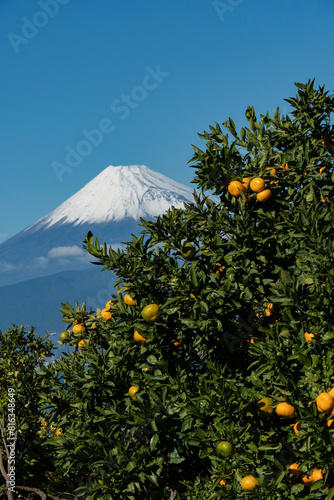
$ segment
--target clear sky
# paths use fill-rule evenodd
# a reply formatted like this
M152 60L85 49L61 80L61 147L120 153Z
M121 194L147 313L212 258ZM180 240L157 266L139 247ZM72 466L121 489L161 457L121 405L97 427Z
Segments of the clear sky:
M247 105L254 105L257 113L273 112L277 105L285 113L289 111L284 99L295 94L294 82L304 82L312 78L332 92L334 87L334 0L151 0L0 0L1 116L2 126L0 155L1 161L0 242L12 236L58 206L109 165L143 164L189 186L194 173L187 163L192 155L191 143L203 148L206 143L197 136L216 122L221 123L231 116L239 129L245 122L244 113Z

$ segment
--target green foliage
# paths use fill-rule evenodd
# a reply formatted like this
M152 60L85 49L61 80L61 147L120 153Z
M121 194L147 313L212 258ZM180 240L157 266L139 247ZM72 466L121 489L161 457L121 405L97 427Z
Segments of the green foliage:
M0 346L1 350L0 367L0 426L2 439L0 444L1 468L2 477L1 486L7 486L4 474L10 472L10 466L15 469L16 485L30 485L50 491L49 486L58 487L60 483L56 478L56 474L53 464L53 455L45 452L42 445L44 435L53 431L47 432L47 424L42 412L40 395L42 391L46 394L50 391L42 371L46 370L45 361L52 356L53 344L48 338L48 334L42 338L36 335L33 328L18 327L14 325L12 329L0 333ZM11 455L9 446L15 443L15 453Z
M261 484L254 497L272 500L321 498L329 500L334 496L333 457L333 428L327 425L328 415L318 413L315 402L317 395L334 387L333 314L334 259L333 254L333 128L330 123L334 100L323 88L314 89L314 82L296 85L299 94L287 102L292 106L291 116L282 116L278 109L273 116L261 115L259 122L252 107L245 112L249 125L238 133L231 118L223 124L229 133L224 136L218 124L200 136L206 140L205 152L194 146L193 166L196 170L195 182L203 190L201 195L194 193L194 202L183 209L172 208L154 221L141 221L144 229L141 237L133 237L124 250L115 251L103 245L90 233L86 236L85 247L99 265L117 275L117 294L112 295L111 319L106 321L99 310L86 312L84 306L75 310L63 303L64 320L70 324L79 319L86 327L85 335L94 342L83 351L76 349L51 365L47 371L47 379L53 390L43 396L53 425L63 430L63 435L48 441L57 454L57 465L82 479L77 494L91 500L169 498L171 490L177 490L180 499L244 498L249 495L240 488L241 477L253 474ZM261 202L249 188L237 198L228 193L229 181L262 177L273 194L267 202ZM286 399L296 407L296 417L290 420L274 414L269 418L260 418L257 402L265 396L272 398L274 407ZM307 487L286 469L293 462L298 462L300 471L305 475L316 469L324 470L324 478ZM148 304L158 304L163 314L150 324L142 318L141 312ZM229 457L220 457L215 449L221 440L232 442L234 453ZM123 300L124 293L130 293L138 305L129 307ZM292 426L297 420L301 422L301 432L296 436ZM128 393L130 386L140 387L133 400ZM135 330L146 339L144 343L134 342ZM317 333L312 342L306 342L304 332ZM68 342L76 345L79 337L72 333ZM212 190L218 202L205 195Z

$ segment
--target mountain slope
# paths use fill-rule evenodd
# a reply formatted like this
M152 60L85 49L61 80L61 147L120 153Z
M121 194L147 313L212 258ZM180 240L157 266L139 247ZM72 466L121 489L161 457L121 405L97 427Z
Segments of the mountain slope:
M60 347L57 341L60 337L60 332L66 328L68 324L61 322L62 316L59 310L62 302L69 302L74 308L76 300L80 305L85 301L87 310L98 308L102 309L110 298L110 293L114 292L114 285L116 278L112 273L105 271L100 273L101 267L91 265L91 269L80 271L68 271L49 276L21 282L17 284L0 287L0 331L5 331L14 324L18 326L34 326L37 334L42 336L47 331L55 334L52 338L58 351Z
M18 283L22 281L48 275L67 270L82 270L90 266L90 258L82 248L82 241L89 230L102 241L119 248L121 242L131 240L131 233L138 234L142 228L138 226L139 218L150 219L162 214L173 205L177 208L182 207L184 202L193 202L193 197L191 189L143 165L134 165L130 166L109 166L76 193L54 210L43 217L26 229L0 245L0 286Z

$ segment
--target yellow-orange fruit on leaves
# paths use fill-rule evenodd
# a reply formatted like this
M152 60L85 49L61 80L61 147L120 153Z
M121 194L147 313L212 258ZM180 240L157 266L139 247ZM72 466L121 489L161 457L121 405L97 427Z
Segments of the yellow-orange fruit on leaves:
M272 191L269 189L265 189L260 192L258 192L256 196L258 201L260 202L264 202L268 200L269 200L272 195Z
M108 310L104 308L101 312L101 315L104 320L109 321L111 319L112 315L112 313Z
M241 483L240 484L242 489L246 491L255 491L258 486L259 486L259 482L258 479L253 476L245 476L241 481Z
M313 482L313 480L312 475L307 474L306 476L302 475L301 477L301 481L307 486L311 486Z
M81 350L85 349L87 346L89 341L89 345L93 345L93 343L90 339L90 341L87 339L82 339L78 344L78 348Z
M253 192L258 193L262 191L265 187L265 183L264 179L260 177L255 177L257 178L252 179L250 183L250 188Z
M74 325L72 330L73 332L74 333L83 332L87 331L86 330L85 326L80 323L75 325Z
M326 472L319 469L315 469L317 470L314 470L311 477L312 477L313 482L317 481L323 478L323 472Z
M296 477L300 477L301 476L301 472L297 469L299 469L299 465L296 463L292 463L294 464L290 464L287 470L288 470L288 472L296 476Z
M142 344L146 343L147 339L142 336L142 335L137 332L139 331L135 331L134 336L134 340L139 343L143 343Z
M276 408L276 413L280 416L284 418L293 418L295 414L296 411L294 406L289 403L285 402L281 402L283 403L279 403Z
M329 394L324 392L324 393L319 394L316 400L317 408L319 412L324 413L330 413L334 406L334 400Z
M136 305L136 301L132 298L131 297L129 294L126 294L124 297L124 301L127 305L131 306L135 306Z
M242 182L243 187L244 185L245 190L247 189L251 180L249 177L244 177L241 182Z
M235 197L237 197L240 195L240 191L243 192L245 192L246 188L245 187L240 181L236 180L232 181L231 181L228 186L228 190L231 195Z
M132 386L130 387L128 392L130 397L132 398L130 399L136 400L138 399L134 396L139 389L139 387L137 386Z

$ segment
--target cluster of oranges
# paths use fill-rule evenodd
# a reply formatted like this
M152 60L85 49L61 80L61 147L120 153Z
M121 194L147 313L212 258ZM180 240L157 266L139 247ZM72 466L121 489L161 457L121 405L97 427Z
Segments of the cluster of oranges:
M316 399L317 410L321 413L333 415L333 416L327 420L327 426L331 426L334 420L334 388L327 392L320 393ZM314 482L323 478L324 471L320 469L316 469L310 474L305 475L299 470L299 466L296 462L288 466L288 471L292 474L301 479L302 483L310 487ZM274 411L272 407L273 401L270 397L263 397L257 404L257 410L259 415L263 418L270 418ZM294 406L287 402L281 402L276 407L276 412L280 417L289 419L295 417L296 410ZM301 422L296 422L295 424L291 424L296 435L298 435L301 429ZM325 416L322 418L326 418L326 414ZM307 436L303 436L304 439Z
M222 274L226 267L217 262L216 261L215 266L219 266L219 268L216 272L217 275Z
M268 188L266 186L264 179L260 177L256 177L251 180L249 177L244 177L241 181L237 180L233 180L229 183L228 188L229 193L233 196L239 199L240 193L245 193L248 188L254 193L256 193L257 201L263 202L267 201L272 195L272 191Z

